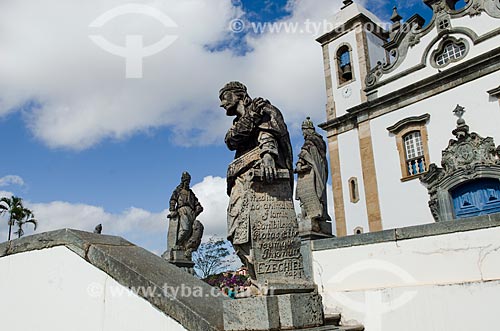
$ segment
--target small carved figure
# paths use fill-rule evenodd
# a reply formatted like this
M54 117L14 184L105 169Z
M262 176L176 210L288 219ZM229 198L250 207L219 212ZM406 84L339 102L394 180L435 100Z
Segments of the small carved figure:
M199 221L195 220L193 225L193 229L192 234L188 241L186 245L186 257L191 260L192 253L198 249L201 243L203 234L204 232L204 228L203 224Z
M304 139L304 143L301 149L295 171L298 175L296 194L296 199L300 200L300 204L302 211L302 219L313 221L313 230L320 233L319 221L331 221L327 211L326 184L328 176L328 166L326 156L326 144L322 136L315 131L315 127L308 116L302 124L302 130Z
M227 181L227 190L230 200L228 211L228 238L232 243L239 257L247 268L252 279L256 279L251 238L251 213L249 204L254 195L255 177L260 177L263 183L269 185L280 178L286 178L286 184L290 193L290 201L293 187L293 175L292 150L288 131L281 112L268 101L261 98L252 99L248 94L246 86L239 82L230 82L223 87L219 93L221 105L226 111L226 116L235 116L233 124L225 136L225 142L229 149L236 152L235 159L228 168Z
M95 228L93 232L93 233L100 234L102 233L102 224L98 224Z
M202 207L194 193L190 188L191 175L187 172L183 172L180 183L173 192L170 201L169 213L168 218L175 221L174 223L176 226L172 229L172 221L169 230L169 246L170 250L181 250L186 252L186 258L190 259L193 246L188 249L188 244L194 233L193 228L196 222L196 235L200 237L199 239L201 242L201 236L203 233L203 227L199 221L195 222L197 216L203 211L203 207Z

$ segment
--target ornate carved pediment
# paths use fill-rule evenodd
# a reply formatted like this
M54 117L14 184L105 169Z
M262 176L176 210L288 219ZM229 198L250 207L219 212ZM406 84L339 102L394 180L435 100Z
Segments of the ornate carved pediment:
M448 147L442 152L442 166L446 174L451 174L458 170L465 169L473 169L477 164L488 165L500 164L497 151L492 137L483 138L474 132L466 135L463 139L455 140L451 140Z
M484 12L491 17L496 18L500 18L500 0L467 0L465 6L459 9L456 9L457 0L424 0L424 3L430 7L433 11L433 16L429 24L424 27L425 20L418 14L412 16L404 23L399 22L401 16L396 13L390 18L394 23L390 35L390 40L383 45L391 59L385 63L379 62L368 74L365 81L368 90L376 88L383 76L396 70L405 60L408 54L415 45L419 44L422 39L432 31L436 30L441 36L446 34L453 33L465 34L473 39L475 44L477 37L474 31L462 26L453 26L461 22L452 20L466 16L475 17L480 15ZM418 70L426 65L425 60L428 54L424 53L422 57L422 62L414 67L414 70ZM492 31L480 37L485 38L489 35L495 35Z
M451 139L446 149L442 151L442 155L441 168L435 164L431 164L427 173L419 179L428 189L430 197L429 206L436 221L450 219L451 206L443 206L446 202L446 198L449 190L463 182L483 176L492 176L500 178L500 146L496 147L493 138L489 137L483 138L475 132L469 133L469 127L462 118L464 112L464 108L457 105L455 112L459 118L457 122L457 128L452 131L456 139Z

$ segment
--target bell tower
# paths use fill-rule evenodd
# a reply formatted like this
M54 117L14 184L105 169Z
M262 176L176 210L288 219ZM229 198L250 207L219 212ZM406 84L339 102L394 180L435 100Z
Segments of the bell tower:
M365 81L371 69L379 62L387 62L387 55L383 47L391 33L382 28L382 21L366 9L351 0L344 0L340 11L330 18L332 30L316 39L322 46L327 99L326 111L327 123L335 123L342 118L346 119L340 127L329 125L319 125L327 131L333 192L336 230L337 237L352 233L353 219L364 218L369 231L381 231L382 227L371 135L370 122L369 118L354 118L354 121L348 120L350 109L368 101ZM339 137L343 129L349 132ZM348 220L345 215L350 215ZM397 14L394 19L398 19Z

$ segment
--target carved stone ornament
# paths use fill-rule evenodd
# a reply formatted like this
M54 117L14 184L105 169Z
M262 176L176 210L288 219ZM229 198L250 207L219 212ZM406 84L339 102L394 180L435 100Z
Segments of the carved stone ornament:
M462 118L464 108L457 105L455 112L459 118L457 122L457 128L452 131L456 139L451 139L446 149L442 151L442 155L441 168L435 164L431 164L427 173L419 179L427 188L430 196L429 207L435 220L438 221L454 220L453 208L450 196L450 190L467 181L478 178L500 178L500 147L495 147L493 138L489 137L483 138L476 133L469 133L469 127Z
M469 11L469 14L471 17L481 15L481 14L483 10L481 3L477 2L476 2L472 4Z
M490 16L496 18L500 18L500 1L496 0L484 0L480 1L478 0L473 1L482 4L483 7L485 12Z

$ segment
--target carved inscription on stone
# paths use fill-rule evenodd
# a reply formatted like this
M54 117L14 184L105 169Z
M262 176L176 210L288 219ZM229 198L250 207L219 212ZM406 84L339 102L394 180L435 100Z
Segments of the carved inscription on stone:
M250 209L252 242L254 257L256 262L256 273L259 281L267 281L289 279L304 279L303 264L300 250L301 246L293 203L290 198L291 194L289 182L284 179L273 183L253 182L254 193L250 198L249 205Z

